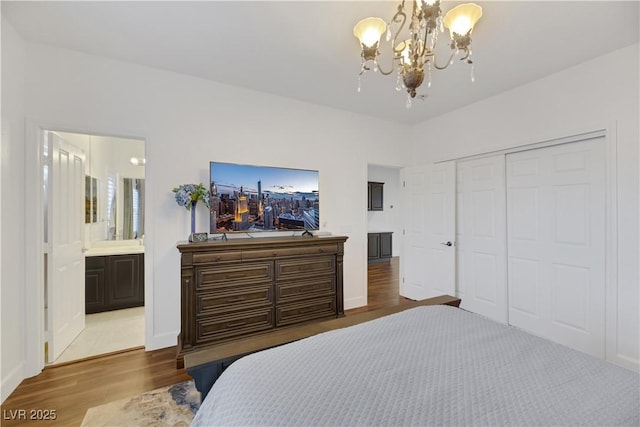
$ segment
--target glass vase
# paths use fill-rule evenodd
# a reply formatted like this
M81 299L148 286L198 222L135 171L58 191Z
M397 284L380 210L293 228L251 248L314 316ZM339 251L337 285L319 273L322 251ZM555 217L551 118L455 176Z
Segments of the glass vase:
M196 215L195 217L197 201L192 201L191 204L191 210L190 208L191 214L191 234L195 233L195 227Z

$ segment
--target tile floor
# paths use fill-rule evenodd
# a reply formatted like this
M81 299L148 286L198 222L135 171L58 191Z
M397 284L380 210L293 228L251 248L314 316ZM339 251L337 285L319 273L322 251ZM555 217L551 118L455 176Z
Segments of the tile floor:
M97 355L144 345L144 334L145 328L144 307L133 308L86 315L85 328L81 334L74 340L52 364L56 364L84 358Z

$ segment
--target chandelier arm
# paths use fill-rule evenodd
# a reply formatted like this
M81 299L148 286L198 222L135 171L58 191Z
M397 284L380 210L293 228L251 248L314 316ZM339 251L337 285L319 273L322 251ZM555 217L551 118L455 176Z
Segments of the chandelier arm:
M466 53L465 54L464 56L460 58L460 61L463 61L467 59L470 55L470 49L468 47L464 47L462 50Z
M433 64L435 68L439 70L443 70L447 68L451 63L451 62L455 55L455 51L453 51L444 66L439 66L437 63L437 59L435 53L433 56Z
M425 29L425 33L422 47L422 51L419 54L420 57L422 57L427 49L428 44L427 46L428 36L429 32L428 29ZM432 54L427 53L427 56L431 56L434 54L430 53ZM418 49L420 49L420 46L418 46Z
M394 34L392 41L392 47L393 55L390 62L391 67L390 67L389 71L384 71L379 62L378 65L378 70L381 74L385 75L389 75L393 73L394 69L394 62L402 50L402 49L397 50L395 46L396 46L396 40L399 34L402 30L406 22L406 15L403 10L404 6L404 1L398 6L398 10L390 22L399 22L400 24L397 30Z
M402 30L406 22L407 17L403 10L404 6L404 0L402 5L398 7L398 11L392 18L391 22L400 22L400 24L392 39L392 50L394 54L394 60L395 56L401 53L403 49L397 49L396 42L398 36ZM397 21L398 17L402 17L402 21Z

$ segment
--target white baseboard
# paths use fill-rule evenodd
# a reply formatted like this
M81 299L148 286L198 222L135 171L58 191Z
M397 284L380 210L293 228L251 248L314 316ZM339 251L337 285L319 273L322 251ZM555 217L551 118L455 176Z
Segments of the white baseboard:
M640 373L640 362L637 358L628 357L620 354L616 354L611 357L608 357L605 359L614 364L618 365L636 372Z
M24 374L24 362L22 362L12 370L12 371L2 378L0 389L0 403L3 403L10 394L15 390L25 377Z

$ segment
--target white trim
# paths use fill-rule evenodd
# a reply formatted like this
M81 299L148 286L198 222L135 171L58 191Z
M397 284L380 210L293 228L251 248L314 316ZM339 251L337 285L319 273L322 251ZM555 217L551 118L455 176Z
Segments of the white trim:
M638 371L640 370L640 360L619 353L618 312L618 292L619 284L618 279L619 259L618 255L619 247L619 234L618 223L619 219L618 200L617 133L617 122L612 122L608 128L605 140L606 160L606 204L605 221L606 231L605 266L605 281L606 285L605 300L605 335L606 339L605 354L607 360L622 366Z
M21 362L8 374L3 378L0 388L0 397L3 403L9 395L16 389L25 377L25 366L24 362Z
M44 231L44 218L42 208L42 177L43 163L41 135L44 130L144 140L145 144L145 155L148 159L147 139L143 137L90 131L71 126L60 125L27 118L25 134L25 190L34 196L29 199L30 205L38 206L38 209L25 209L25 259L33 259L35 253L37 263L30 268L25 269L25 308L24 312L25 336L25 358L23 373L25 378L38 375L44 367L44 343L46 338L44 332L44 268L41 257L46 249L42 238ZM153 329L148 326L153 325L153 251L148 249L152 247L153 239L149 240L145 235L145 329ZM145 334L145 346L147 350L176 345L177 333L173 337L173 341L160 347L153 347L154 343L150 342L153 337L148 330ZM145 213L145 227L153 223L153 216L148 209ZM145 206L151 206L152 191L145 191Z
M44 366L44 308L45 304L44 289L44 266L42 261L44 252L43 231L44 218L42 208L42 177L43 163L42 142L41 138L43 129L27 118L25 136L25 188L27 193L32 194L30 201L37 209L25 209L25 260L37 258L30 268L25 269L25 366L24 373L26 377L34 376L40 373Z
M491 155L495 154L521 151L537 145L540 147L548 145L549 146L567 142L566 139L580 140L584 140L589 134L608 131L611 126L611 122L606 122L602 121L597 123L586 123L578 127L574 127L549 131L545 129L537 135L523 136L522 140L515 140L510 143L505 143L492 147L474 151L474 148L463 147L452 154L446 155L442 158L434 161L436 163L452 160L459 160L476 156ZM567 135L564 137L558 137L558 135Z
M2 204L2 175L3 165L2 159L4 156L3 147L5 138L8 138L8 133L6 130L8 123L6 123L1 113L1 104L0 106L0 266L3 265L2 260ZM0 274L0 331L2 331L2 318L1 314L2 302L2 274ZM4 402L8 394L5 394L4 387L0 385L0 404ZM2 341L0 338L0 384L2 381ZM0 19L0 30L2 25Z
M145 336L145 350L150 351L156 349L178 345L177 343L179 332L174 335L171 343L165 344L164 336L156 341L154 319L155 315L154 296L154 273L155 269L153 248L155 239L155 219L154 210L149 208L153 206L153 198L155 193L149 184L148 177L153 175L152 171L155 167L154 159L150 155L149 147L150 139L142 138L145 142L144 146L146 163L145 164L145 210L144 214L145 218L144 245L145 247L144 260L145 280L144 278ZM175 278L176 283L181 283L180 278L180 272L179 268Z
M486 157L492 157L498 155L505 155L525 151L560 145L580 141L584 141L601 137L605 137L607 133L607 128L586 132L565 137L557 138L533 143L529 143L522 145L474 154L464 155L463 156L434 162L436 164L447 162L453 160L458 161L478 159Z

